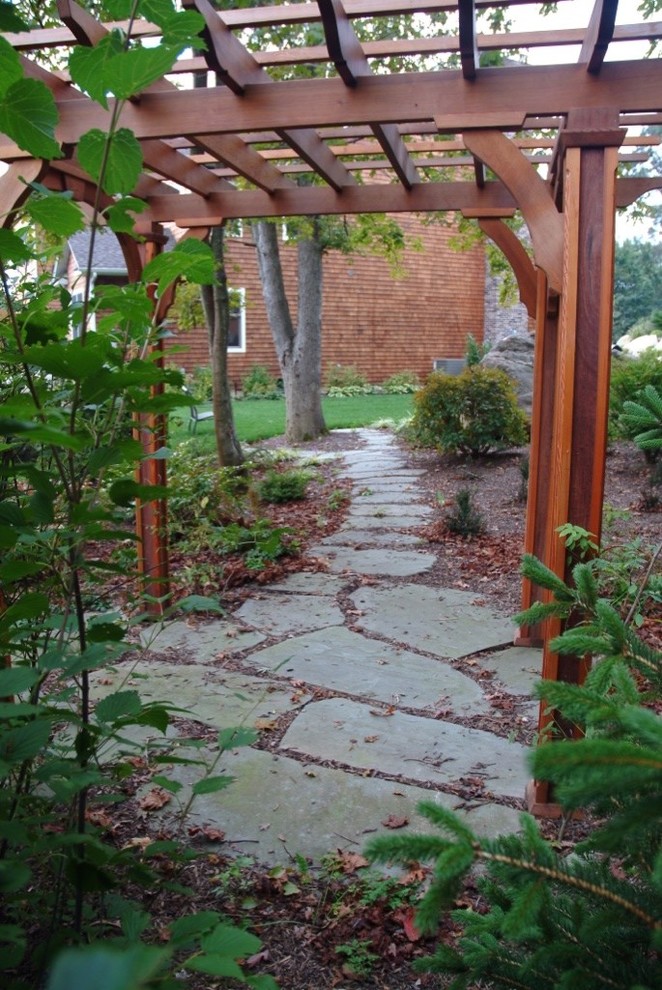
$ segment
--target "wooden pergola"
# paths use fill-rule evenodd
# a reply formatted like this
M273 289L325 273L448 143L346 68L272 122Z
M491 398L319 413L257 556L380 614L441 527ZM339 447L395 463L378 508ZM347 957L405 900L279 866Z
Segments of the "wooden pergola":
M163 224L173 222L200 238L225 219L300 215L453 211L475 220L504 253L514 269L523 303L537 323L529 496L525 548L563 577L566 553L556 528L569 521L600 537L604 480L610 363L615 209L662 185L662 176L619 177L618 162L645 161L654 138L640 136L642 126L662 124L662 60L608 61L621 42L662 38L662 21L615 26L618 0L594 0L584 28L554 30L530 3L535 29L525 33L481 34L476 24L485 8L520 7L521 0L330 0L219 11L207 0L182 0L204 16L205 55L179 59L172 74L151 85L122 107L121 122L141 141L144 169L135 193L150 205L136 227L146 239L141 247L128 238L123 244L131 277L138 277L148 253L158 249ZM113 106L107 112L74 87L64 75L41 68L36 53L47 48L97 44L110 29L71 0L57 0L62 27L7 36L22 55L26 73L47 83L56 98L60 120L56 134L66 154L50 162L32 162L12 141L0 134L0 156L10 167L0 181L0 203L4 215L26 195L22 178L36 178L85 202L94 199L94 184L76 159L77 141L91 128L107 128ZM142 506L140 517L146 573L158 581L168 576L161 506ZM250 51L254 28L321 25L324 43ZM544 630L523 630L522 641L544 639L543 677L577 682L583 675L581 660L554 655L548 645L560 626L548 621ZM360 23L417 15L412 36L360 42ZM508 58L490 67L481 66L482 53L535 48L549 52L548 65L531 65ZM175 74L210 70L215 82L204 90L178 87ZM505 221L519 211L527 225L530 250L525 249ZM533 785L528 801L533 811L544 811L549 800L545 786ZM163 460L145 460L143 480L162 482ZM575 64L554 64L556 46L576 45ZM447 14L457 33L435 34L434 14ZM159 34L155 26L138 20L132 34L148 38ZM536 599L540 590L524 585L524 606ZM316 69L314 78L303 78L293 70L305 66ZM561 14L571 0L560 0ZM541 728L551 718L541 713Z

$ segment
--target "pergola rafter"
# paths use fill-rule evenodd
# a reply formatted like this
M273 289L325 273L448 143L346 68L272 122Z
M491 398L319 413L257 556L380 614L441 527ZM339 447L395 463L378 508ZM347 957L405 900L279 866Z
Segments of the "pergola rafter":
M207 89L181 89L166 77L121 106L120 124L133 132L142 146L144 171L135 192L148 203L139 225L146 247L125 246L133 278L148 252L158 249L160 225L171 221L202 237L209 227L231 218L382 212L457 212L476 219L512 263L524 304L536 320L536 361L526 548L563 576L566 558L556 527L569 520L600 536L606 438L615 209L662 185L660 174L616 175L619 163L643 162L655 140L627 130L662 124L662 59L610 61L611 52L626 41L662 39L662 21L617 24L618 0L593 0L584 28L554 27L539 14L533 30L490 34L481 29L480 15L487 7L517 7L528 0L329 0L219 11L207 0L183 0L204 17L205 54L182 57L172 75L207 69L216 79ZM21 177L72 191L77 198L93 203L97 191L75 156L78 142L90 128L107 129L115 103L106 112L65 78L38 65L40 50L97 43L113 25L99 23L72 0L58 0L62 27L7 36L22 53L29 73L47 83L57 103L63 159L36 163L0 133L0 157L10 168L0 179L0 207L7 216L28 193ZM453 31L443 35L432 21L418 34L361 41L361 20L416 15L419 28L430 14L452 15ZM312 24L323 26L326 43L249 51L251 29ZM582 677L582 665L552 653L549 643L557 629L551 621L544 629L523 630L521 639L544 640L544 676L572 680ZM163 522L159 509L149 510L142 535L148 573L167 578L163 548L153 534ZM501 65L481 66L481 53L536 47L551 53L547 65L529 65L508 56ZM503 220L520 211L529 229L532 250L526 249ZM554 47L571 44L578 48L575 65L554 64ZM529 795L532 809L550 811L547 790L535 785ZM134 37L158 37L158 28L140 19L134 26ZM297 78L297 65L324 66L317 78ZM524 584L524 605L540 598L540 590ZM401 59L398 71L391 71L391 59ZM555 717L541 714L541 728Z

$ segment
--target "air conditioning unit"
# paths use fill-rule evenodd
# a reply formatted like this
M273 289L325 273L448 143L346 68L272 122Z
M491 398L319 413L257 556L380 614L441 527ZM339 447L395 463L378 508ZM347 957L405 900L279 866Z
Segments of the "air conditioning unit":
M433 370L450 375L458 375L466 368L466 358L451 358L449 359L433 359Z

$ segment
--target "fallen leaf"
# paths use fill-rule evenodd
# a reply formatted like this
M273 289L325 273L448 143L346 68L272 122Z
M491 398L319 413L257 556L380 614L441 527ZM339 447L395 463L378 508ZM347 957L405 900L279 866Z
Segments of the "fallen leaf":
M398 829L404 827L409 823L409 819L404 816L390 815L380 823L390 829Z
M264 823L259 825L259 830L261 831L265 831L269 829L271 823Z
M264 731L270 731L276 728L277 724L277 719L259 718L254 721L254 726L257 730Z
M337 850L337 862L342 872L349 875L360 869L367 867L369 864L367 859L358 853Z
M148 837L135 837L130 839L121 847L123 850L131 848L139 848L144 850L146 848L152 843L152 839Z
M398 910L393 916L395 920L401 923L405 933L410 942L417 942L422 938L421 933L417 928L415 924L415 911L413 907Z
M156 787L143 796L139 801L139 805L142 810L147 811L158 810L170 802L171 796L168 792L161 788Z
M379 717L385 717L392 716L396 711L395 707L391 705L384 709L369 709L369 714Z
M364 742L369 743L373 743L379 739L379 735L372 735L368 736L364 736Z

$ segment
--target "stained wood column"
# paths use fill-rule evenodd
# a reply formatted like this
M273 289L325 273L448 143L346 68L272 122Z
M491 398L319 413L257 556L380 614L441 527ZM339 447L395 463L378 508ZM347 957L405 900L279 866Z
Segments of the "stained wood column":
M145 611L156 618L162 615L170 592L170 583L167 532L167 504L165 498L157 498L150 501L136 500L136 528L138 540L138 562L141 579L141 593L147 597ZM134 417L134 434L142 445L143 457L136 469L136 479L140 484L165 486L167 479L166 460L155 456L167 444L167 418L164 414L140 413ZM162 250L165 238L158 226L148 234L142 250L144 266ZM154 362L159 367L163 367L164 359L163 341L159 338L152 348L152 353L156 352ZM152 387L152 392L155 396L163 392L164 384L160 383ZM157 320L161 314L156 310Z
M609 374L610 370L613 278L616 157L625 132L617 128L617 115L610 110L570 113L567 130L561 135L559 169L564 224L563 273L553 374L553 409L549 460L543 448L547 427L540 426L540 460L536 468L538 498L530 535L535 545L544 539L543 561L559 576L569 578L566 551L556 529L567 521L585 528L600 542L607 435ZM543 656L543 678L581 684L589 667L587 658L558 655L550 649L550 641L563 630L560 620L546 622ZM554 816L560 811L553 803L548 784L533 781L527 790L528 806L533 813ZM544 700L540 707L539 728L543 733L553 729L555 736L572 737L577 731L556 713L546 714ZM540 492L546 482L550 498L541 501ZM542 378L549 382L551 370L545 366ZM547 412L550 400L541 400ZM545 335L551 325L545 320Z
M546 555L547 521L549 517L551 494L550 485L556 386L556 367L558 336L559 294L550 292L544 272L539 269L537 275L537 298L530 455L524 551L544 560ZM521 628L515 640L517 646L542 646L544 631L539 625ZM543 592L528 579L523 579L522 592L522 609L528 609L534 602L542 600Z

